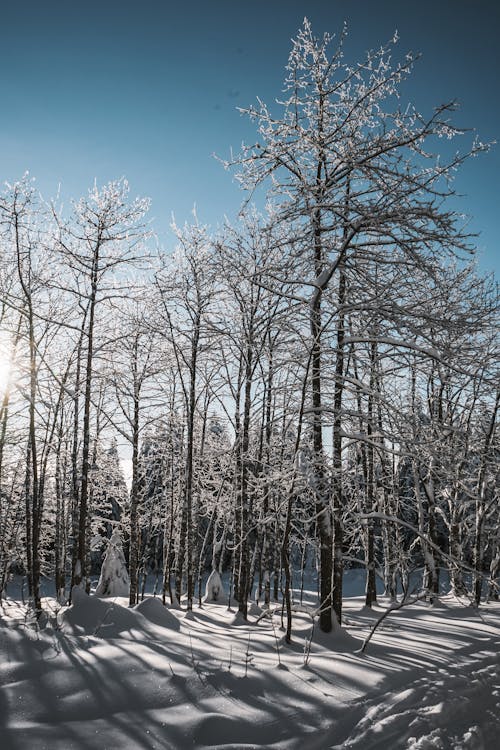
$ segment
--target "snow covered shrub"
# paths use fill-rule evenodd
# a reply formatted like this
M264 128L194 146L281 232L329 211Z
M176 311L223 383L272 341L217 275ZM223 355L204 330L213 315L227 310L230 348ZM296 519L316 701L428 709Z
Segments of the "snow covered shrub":
M119 530L115 529L109 541L106 554L102 566L99 581L95 592L97 596L105 597L110 596L129 596L130 581L126 566L122 545L121 535Z
M213 569L206 583L204 601L211 602L225 600L225 593L223 584L219 572Z

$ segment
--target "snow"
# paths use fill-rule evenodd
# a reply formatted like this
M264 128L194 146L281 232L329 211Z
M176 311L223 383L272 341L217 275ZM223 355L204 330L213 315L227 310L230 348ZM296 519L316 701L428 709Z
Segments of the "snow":
M96 590L96 595L104 597L128 596L130 587L130 581L123 552L121 535L119 529L116 527L108 543L106 554L102 566L99 581Z
M283 643L279 611L272 622L256 607L246 623L221 604L206 602L186 619L184 611L162 606L160 598L148 597L134 608L128 608L126 598L103 599L83 594L69 607L59 607L54 599L44 598L43 605L49 612L48 624L41 630L30 621L22 604L12 598L4 601L0 617L1 750L63 750L183 748L268 748L287 750L399 748L413 750L449 748L473 750L495 748L500 727L500 603L488 603L478 611L448 595L432 608L421 602L390 613L377 630L363 655L359 649L377 617L390 602L382 597L373 611L364 607L362 595L346 598L343 628L327 636L311 628L312 618L306 611L294 613L294 637L290 648Z
M180 626L179 621L161 601L155 597L147 597L134 607L134 611L139 613L149 621L154 624L163 627L170 628L174 630L179 630Z
M205 588L205 593L204 602L218 602L226 601L226 596L221 577L218 571L214 569L210 574L207 580Z

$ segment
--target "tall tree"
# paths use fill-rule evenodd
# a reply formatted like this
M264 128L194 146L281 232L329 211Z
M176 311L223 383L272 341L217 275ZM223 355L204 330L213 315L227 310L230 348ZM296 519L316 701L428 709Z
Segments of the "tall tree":
M104 344L97 337L102 332L103 312L110 301L126 295L130 284L130 276L126 275L133 268L138 269L143 266L147 255L142 244L148 232L143 220L150 203L145 199L128 200L129 187L125 179L107 184L101 188L94 186L87 196L74 205L74 215L68 222L60 222L58 247L72 283L70 291L82 305L81 327L83 364L83 414L78 519L76 547L72 576L73 585L79 585L84 579L88 588L86 564L87 556L87 531L90 471L91 467L91 424L95 363L97 348Z
M188 611L192 609L194 594L195 535L193 525L195 434L195 417L200 396L199 379L203 346L206 350L207 317L215 290L215 279L210 261L212 245L207 228L197 223L182 228L174 227L178 241L177 250L172 263L157 273L156 283L160 299L160 306L156 323L159 331L166 332L172 351L182 392L186 428L185 441L185 460L182 502L180 512L175 587L177 601L181 601L183 575L186 570Z
M349 65L343 58L344 31L333 54L329 54L330 35L316 38L307 19L292 44L280 114L275 115L263 102L244 110L257 123L260 142L245 148L233 164L240 167L239 178L244 188L251 189L270 180L268 196L274 207L276 221L285 223L302 257L300 282L293 267L287 272L301 284L309 315L311 360L309 389L313 419L313 437L316 504L321 562L320 598L322 603L320 626L325 632L332 629L332 603L338 622L341 617L342 595L342 435L341 414L345 366L345 308L349 303L348 275L376 251L387 263L391 258L412 268L431 264L435 258L468 247L457 216L445 208L443 201L452 194L451 174L469 155L485 148L477 142L466 153L456 154L448 160L438 160L426 149L433 136L451 138L460 132L448 120L454 104L441 105L427 119L410 106L398 105L398 89L413 68L414 56L408 55L399 63L392 63L391 56L396 39L368 54L359 64ZM324 359L322 355L326 330L332 326L336 332L333 456L333 473L330 479L324 453Z

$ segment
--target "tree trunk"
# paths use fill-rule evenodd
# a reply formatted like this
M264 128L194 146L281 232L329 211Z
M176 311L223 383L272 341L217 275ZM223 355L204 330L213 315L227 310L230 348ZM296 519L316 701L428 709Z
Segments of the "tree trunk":
M95 316L97 298L99 263L99 256L101 243L99 238L93 252L91 271L91 288L89 298L89 320L87 330L87 347L84 400L82 461L81 468L81 480L79 500L77 560L73 575L73 585L79 585L85 580L85 590L89 591L89 586L87 566L87 535L88 513L89 476L90 468L90 419L92 390L94 345L93 347Z
M135 606L138 602L139 576L138 572L139 554L139 537L138 514L140 488L141 482L139 461L140 397L139 388L137 380L137 339L136 339L132 366L134 379L133 417L132 432L132 479L130 501L130 540L129 563L130 590L129 595L129 606Z

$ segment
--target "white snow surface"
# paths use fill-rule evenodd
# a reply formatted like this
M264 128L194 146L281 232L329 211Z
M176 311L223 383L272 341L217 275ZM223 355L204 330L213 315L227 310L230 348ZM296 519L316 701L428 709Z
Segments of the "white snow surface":
M273 626L268 618L258 619L257 607L245 625L221 604L206 603L187 619L183 610L164 608L159 599L150 597L131 610L125 598L105 599L83 595L71 606L58 609L55 600L44 599L44 607L52 610L48 625L41 630L28 621L21 603L8 598L0 611L0 747L4 750L115 750L207 748L272 748L283 750L324 750L328 748L398 750L489 750L499 746L500 726L500 603L489 603L477 611L457 599L445 597L434 607L419 603L390 614L374 635L364 655L359 652L364 636L388 602L382 599L372 612L363 607L362 596L347 599L342 631L328 636L314 632L308 664L304 666L304 646L311 637L311 617L296 613L293 645L284 646L278 613Z

